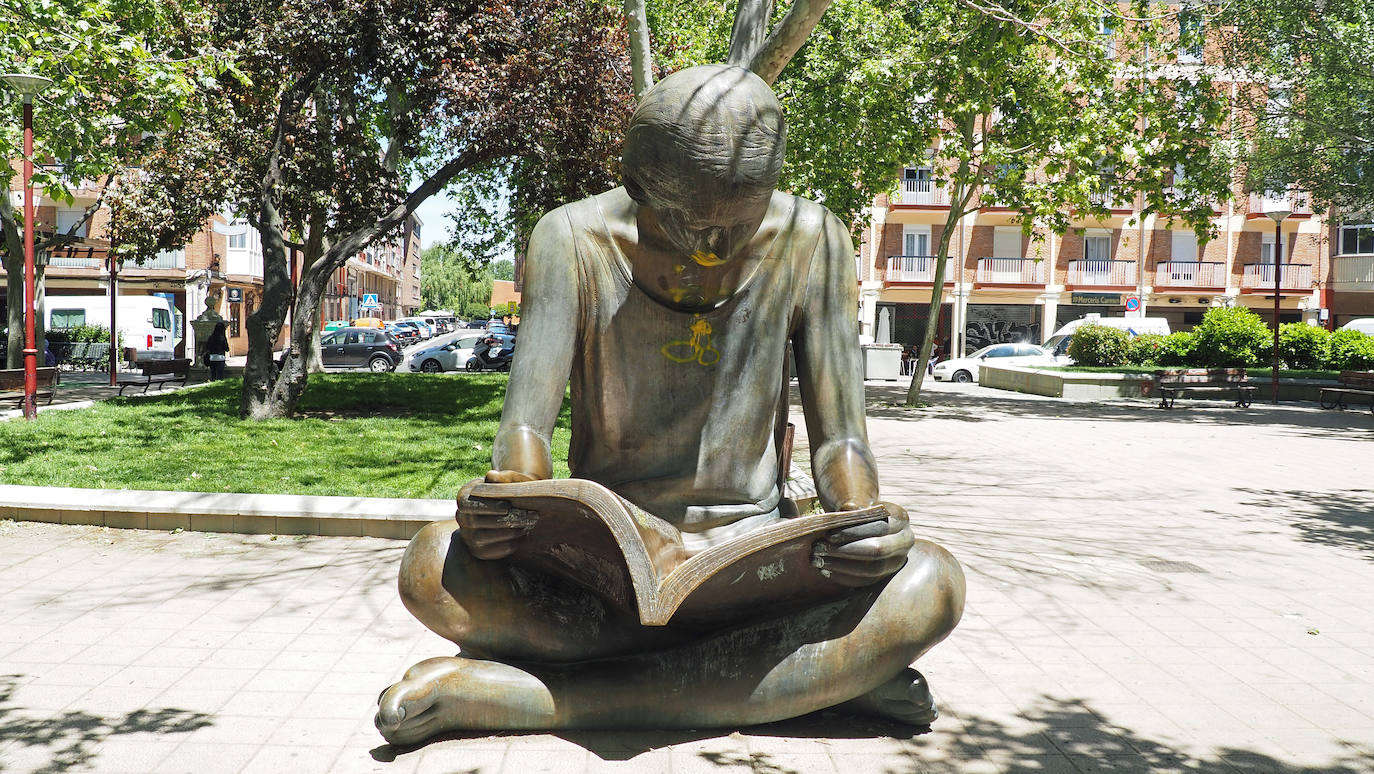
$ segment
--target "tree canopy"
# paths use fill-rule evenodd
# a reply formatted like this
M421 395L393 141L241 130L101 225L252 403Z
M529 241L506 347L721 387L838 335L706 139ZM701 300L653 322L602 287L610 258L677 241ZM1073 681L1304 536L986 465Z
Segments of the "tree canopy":
M428 309L445 309L453 311L458 317L469 319L486 319L490 314L490 303L493 277L489 268L474 266L449 245L432 245L421 253L421 296L424 307Z
M1251 85L1238 93L1239 134L1250 138L1246 160L1251 188L1263 191L1282 191L1290 187L1311 192L1319 203L1352 211L1374 210L1374 6L1365 0L1269 0L1262 3L1227 3L1211 18L1237 79Z

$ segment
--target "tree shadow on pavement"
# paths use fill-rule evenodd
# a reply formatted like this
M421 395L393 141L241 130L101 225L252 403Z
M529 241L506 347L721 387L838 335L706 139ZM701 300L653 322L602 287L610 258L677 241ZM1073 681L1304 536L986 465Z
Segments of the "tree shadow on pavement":
M0 772L7 772L6 758L25 748L44 748L46 762L35 766L26 766L25 771L35 774L55 774L75 770L87 770L98 755L103 744L118 737L136 734L186 734L212 724L212 715L172 708L135 710L119 718L108 718L81 710L62 710L43 717L20 713L20 708L12 706L20 675L0 675L0 742L12 742L9 747L0 747Z
M1269 509L1297 529L1300 539L1309 543L1352 551L1367 560L1374 560L1374 493L1359 490L1329 491L1275 490L1247 488L1236 489L1239 494L1253 498L1241 504Z

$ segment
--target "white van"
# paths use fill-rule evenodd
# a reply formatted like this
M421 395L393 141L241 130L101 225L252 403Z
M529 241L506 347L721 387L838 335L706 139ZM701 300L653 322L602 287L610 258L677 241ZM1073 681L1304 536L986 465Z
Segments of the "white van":
M1091 323L1126 331L1131 337L1147 334L1169 335L1171 331L1167 319L1158 317L1104 317L1094 314L1089 314L1082 318L1068 322L1059 329L1055 333L1042 347L1057 359L1067 362L1067 350L1072 340L1073 332L1082 325Z
M182 340L175 329L176 313L167 297L151 295L118 295L116 309L119 329L124 348L134 348L137 360L164 360L173 358L176 345ZM108 296L47 296L45 302L47 330L56 330L88 325L110 326L110 302Z
M1374 317L1369 318L1357 318L1346 323L1340 327L1340 330L1355 330L1374 337Z

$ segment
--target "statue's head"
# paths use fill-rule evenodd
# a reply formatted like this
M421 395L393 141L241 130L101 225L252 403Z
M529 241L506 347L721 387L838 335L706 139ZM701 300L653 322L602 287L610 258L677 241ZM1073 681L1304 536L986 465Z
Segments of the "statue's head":
M699 252L728 260L758 230L779 179L785 150L785 127L780 105L766 82L746 69L725 65L704 65L680 71L655 84L642 98L627 133L622 162L624 184L631 198L652 210L669 242L689 255Z

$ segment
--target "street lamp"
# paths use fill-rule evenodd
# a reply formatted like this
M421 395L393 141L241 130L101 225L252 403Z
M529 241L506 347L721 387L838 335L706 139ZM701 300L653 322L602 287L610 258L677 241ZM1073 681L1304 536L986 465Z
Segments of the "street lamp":
M23 350L25 373L23 411L26 419L33 419L36 415L37 371L37 354L35 328L34 210L32 182L33 135L32 131L33 97L53 82L49 79L39 76L15 73L0 74L0 78L21 95L23 116L23 161L22 176L25 195L24 212L24 248L25 252L24 279L25 346Z
M1283 220L1293 213L1287 200L1265 196L1262 201L1265 215L1275 221L1275 241L1272 255L1274 270L1273 342L1272 363L1272 395L1273 403L1278 404L1280 357L1280 306L1282 243L1281 225Z

